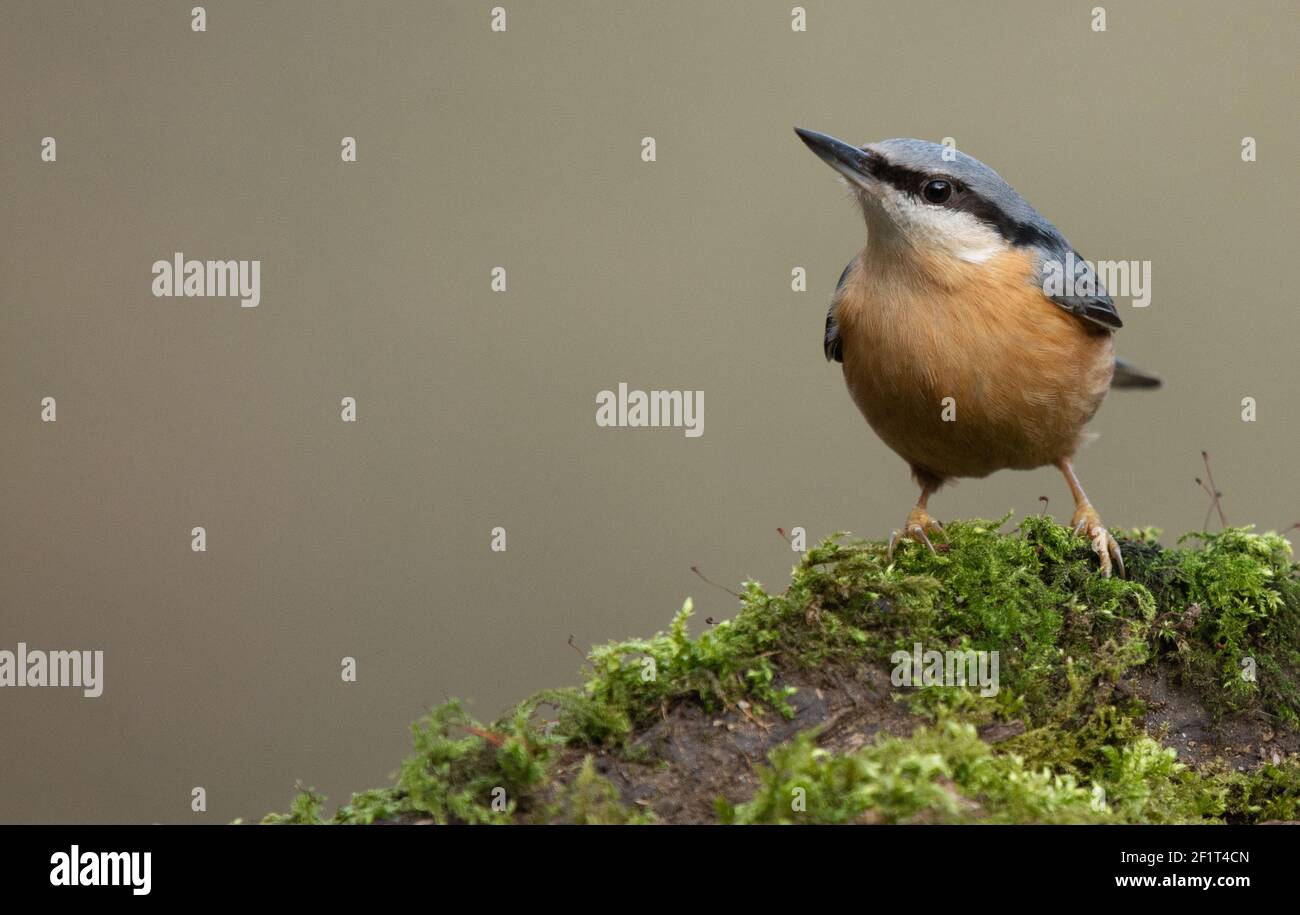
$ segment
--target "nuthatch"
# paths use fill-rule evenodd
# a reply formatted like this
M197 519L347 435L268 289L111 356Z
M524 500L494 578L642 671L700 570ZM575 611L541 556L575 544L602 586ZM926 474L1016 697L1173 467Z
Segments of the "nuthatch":
M1030 469L1052 464L1064 474L1075 502L1074 528L1088 537L1104 575L1125 573L1120 549L1084 493L1071 463L1086 434L1082 431L1111 387L1157 387L1160 380L1114 357L1113 333L1123 323L1092 268L1053 226L987 165L955 149L916 139L893 139L856 147L821 133L795 128L803 142L846 180L861 205L867 228L866 244L842 273L827 316L823 344L827 359L840 360L849 392L875 433L908 463L922 493L902 528L890 538L890 556L901 537L918 540L933 550L928 533L944 531L926 510L929 496L951 477L984 477L999 469ZM1066 294L1049 294L1045 276L1068 265L1076 272Z

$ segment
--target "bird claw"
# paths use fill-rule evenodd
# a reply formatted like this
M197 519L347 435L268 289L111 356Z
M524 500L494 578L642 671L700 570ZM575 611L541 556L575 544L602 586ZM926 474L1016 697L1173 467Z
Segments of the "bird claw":
M902 540L907 539L922 543L929 549L932 554L938 554L936 549L927 532L939 533L947 541L947 534L943 527L936 521L923 509L915 508L909 514L901 531L897 530L892 532L887 551L888 558L892 560L896 547Z
M1110 577L1113 571L1117 571L1119 577L1124 578L1126 574L1122 554L1117 542L1104 525L1095 509L1090 504L1086 503L1077 509L1073 521L1073 527L1075 535L1083 535L1089 540L1092 550L1099 558L1101 574L1105 577Z

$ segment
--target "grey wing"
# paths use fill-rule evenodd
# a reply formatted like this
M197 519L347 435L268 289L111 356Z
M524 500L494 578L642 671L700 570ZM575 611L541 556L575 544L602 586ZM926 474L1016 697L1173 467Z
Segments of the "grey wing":
M839 336L839 330L835 315L841 293L849 273L857 261L856 256L843 270L837 284L826 318L823 340L823 348L827 361L843 362L842 343Z
M1092 267L1062 239L1060 244L1039 248L1039 260L1036 280L1048 298L1067 311L1090 323L1113 330L1123 326L1114 304Z

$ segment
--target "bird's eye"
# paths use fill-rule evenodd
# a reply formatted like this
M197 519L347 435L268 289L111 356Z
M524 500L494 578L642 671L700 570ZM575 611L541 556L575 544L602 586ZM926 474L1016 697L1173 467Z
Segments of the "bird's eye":
M953 189L951 182L941 179L935 179L926 181L922 188L922 194L925 200L932 204L943 204L951 197Z

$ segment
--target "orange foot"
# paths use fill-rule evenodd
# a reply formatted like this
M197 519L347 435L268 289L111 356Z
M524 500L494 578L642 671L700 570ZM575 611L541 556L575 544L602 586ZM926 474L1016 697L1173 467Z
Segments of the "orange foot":
M902 530L896 530L892 532L888 547L888 556L891 560L895 549L901 540L908 539L923 543L929 548L932 553L937 552L927 533L938 533L946 538L946 534L941 525L930 516L926 510L918 506L909 513Z
M1084 502L1077 507L1072 521L1075 534L1084 534L1090 542L1092 549L1098 556L1100 561L1100 569L1103 576L1110 577L1113 569L1117 570L1119 577L1125 577L1125 569L1121 551L1115 539L1104 526L1096 510L1088 502Z

